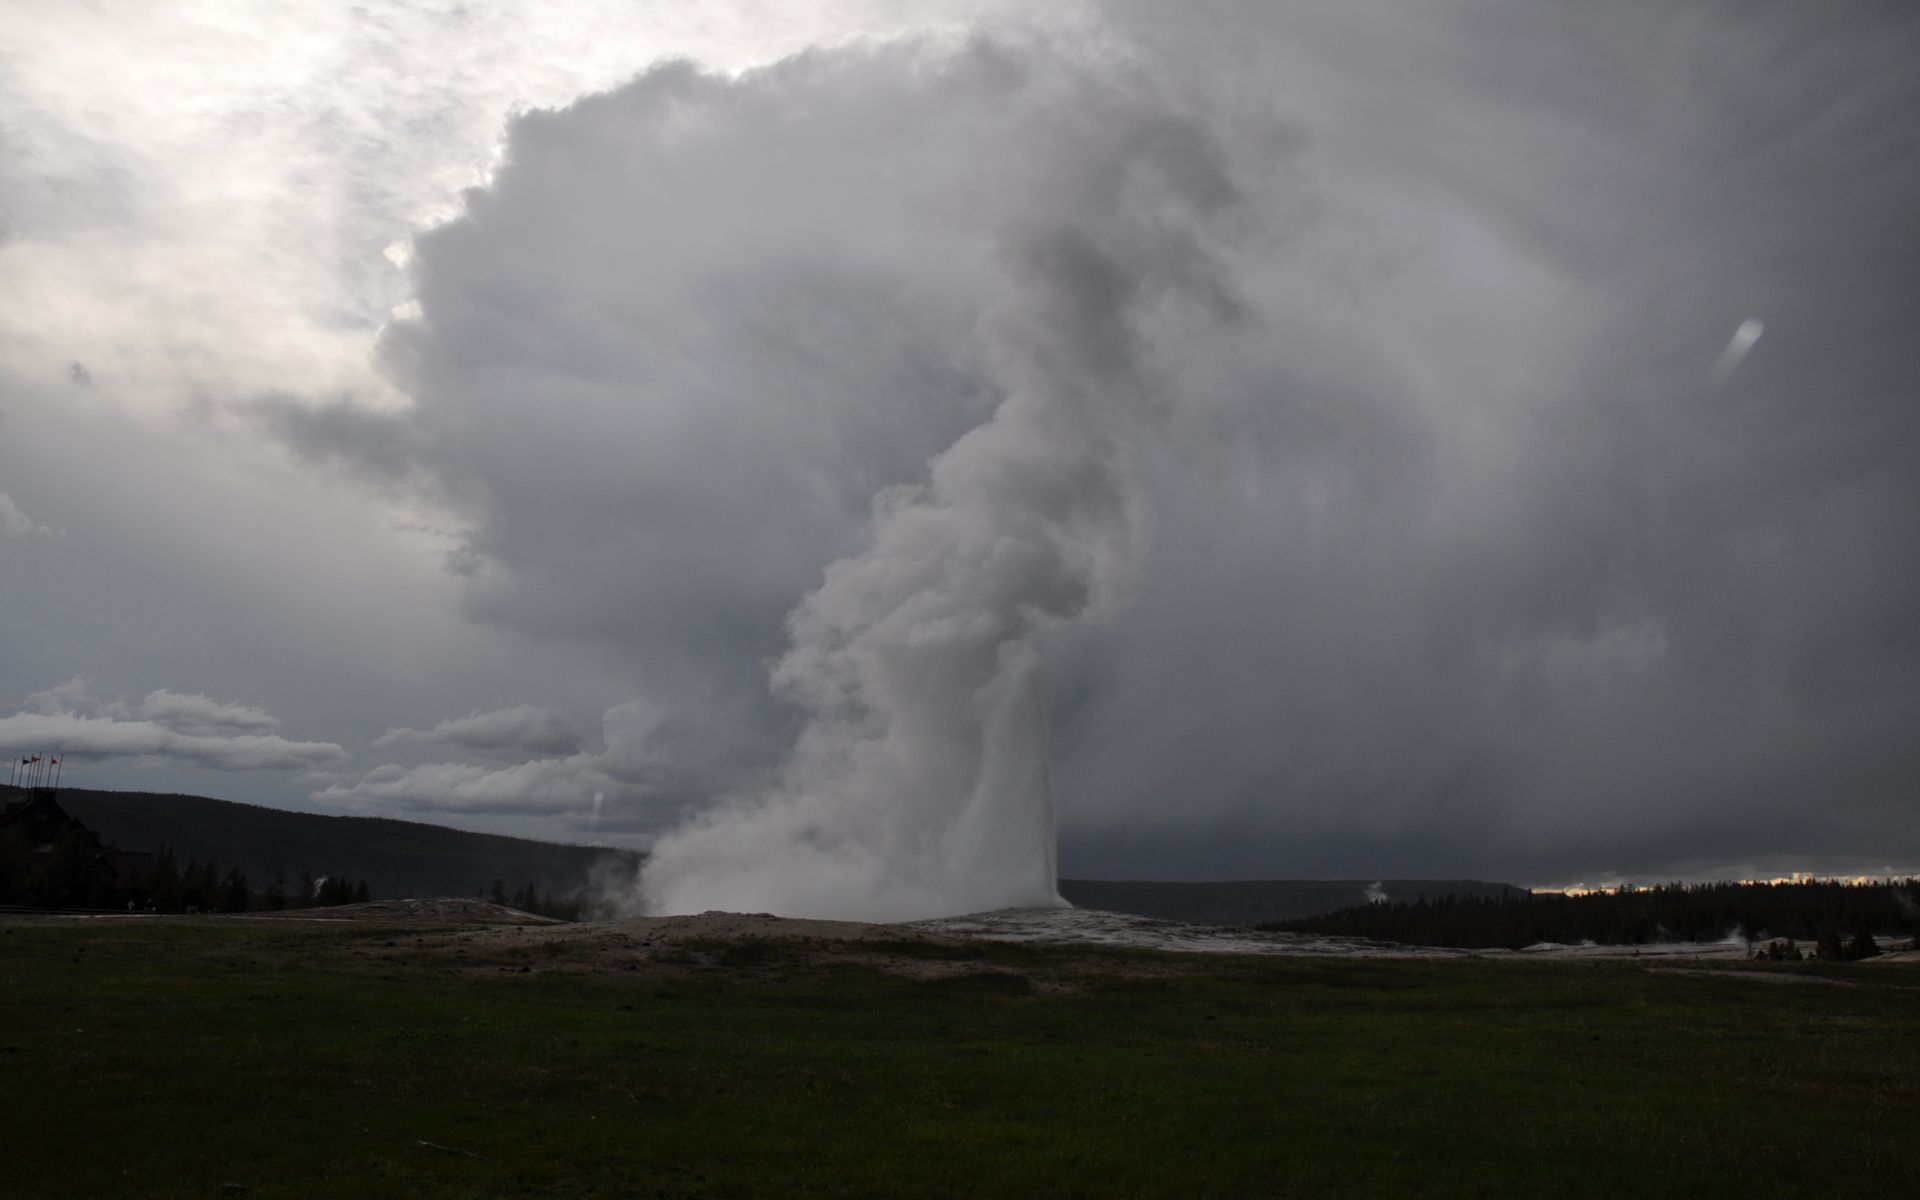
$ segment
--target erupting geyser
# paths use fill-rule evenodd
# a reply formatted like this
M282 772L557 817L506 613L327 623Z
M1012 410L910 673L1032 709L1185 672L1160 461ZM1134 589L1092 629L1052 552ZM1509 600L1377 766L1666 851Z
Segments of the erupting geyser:
M1139 442L1166 404L1166 391L1149 365L1152 330L1167 322L1231 319L1235 308L1207 234L1237 194L1205 126L1175 110L1150 82L1112 64L1020 63L977 45L948 62L942 88L966 78L967 105L939 107L945 128L901 128L915 143L986 138L1014 164L966 200L903 191L900 203L926 206L931 238L961 248L968 276L983 281L965 352L985 393L1000 397L990 417L932 460L928 482L877 496L867 550L836 563L789 617L790 647L773 672L774 689L805 717L777 787L725 804L659 842L642 874L643 904L653 913L723 909L859 919L911 919L1013 906L1059 904L1038 643L1048 628L1107 610L1120 601L1143 550L1145 502L1134 468ZM914 158L918 149L888 144L873 152Z

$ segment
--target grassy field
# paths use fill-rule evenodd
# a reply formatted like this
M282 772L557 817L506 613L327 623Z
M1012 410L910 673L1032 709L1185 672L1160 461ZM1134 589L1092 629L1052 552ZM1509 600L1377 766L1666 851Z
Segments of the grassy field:
M11 1196L1493 1196L1912 1196L1920 1170L1920 971L1899 965L1831 968L1781 979L1536 962L1181 958L1008 948L908 948L960 973L919 981L770 941L669 947L630 970L576 962L565 944L468 952L451 931L221 919L105 923L23 918L0 921L0 1194Z

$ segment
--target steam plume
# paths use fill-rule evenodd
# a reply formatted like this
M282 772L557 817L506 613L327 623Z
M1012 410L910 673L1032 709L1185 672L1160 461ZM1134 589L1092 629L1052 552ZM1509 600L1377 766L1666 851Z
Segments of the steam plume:
M1749 318L1740 323L1712 369L1712 379L1715 384L1725 384L1765 333L1765 323L1757 318Z
M986 232L1000 286L977 320L984 383L1002 398L990 417L933 459L927 483L878 496L866 551L836 563L789 617L790 647L773 672L773 689L805 716L794 751L770 793L730 804L660 842L641 879L650 911L766 910L795 915L896 919L1057 902L1038 641L1047 628L1113 607L1142 551L1145 509L1134 467L1140 438L1168 401L1149 364L1150 327L1192 311L1224 318L1234 310L1207 235L1236 197L1216 145L1197 121L1174 111L1131 75L1119 85L1087 83L1072 120L1033 111L1037 90L1014 80L980 100L1004 139L1037 139L1030 170L993 199Z

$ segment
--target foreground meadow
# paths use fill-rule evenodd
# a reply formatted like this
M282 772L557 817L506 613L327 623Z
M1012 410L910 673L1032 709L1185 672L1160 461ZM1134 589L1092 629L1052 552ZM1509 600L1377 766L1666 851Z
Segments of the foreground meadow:
M1909 1196L1920 1173L1920 970L1908 965L1651 971L1632 964L1189 956L891 939L666 937L655 932L495 931L426 923L185 919L92 921L0 917L0 1126L8 1130L4 1194L16 1196L1474 1196Z

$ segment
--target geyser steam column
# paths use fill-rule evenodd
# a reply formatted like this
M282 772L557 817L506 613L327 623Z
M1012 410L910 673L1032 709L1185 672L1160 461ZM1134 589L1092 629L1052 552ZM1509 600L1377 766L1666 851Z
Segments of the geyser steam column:
M1046 629L1116 605L1141 556L1145 513L1134 461L1168 394L1146 362L1159 323L1230 319L1235 311L1207 230L1236 197L1216 145L1201 124L1170 109L1132 76L1043 96L1014 79L985 116L1026 152L981 213L949 202L940 218L964 222L980 278L992 280L974 326L983 385L1003 397L991 417L933 459L928 483L877 497L867 551L836 563L789 617L790 649L772 673L774 689L806 716L777 788L729 803L660 841L641 876L645 907L656 913L724 909L860 919L906 919L1011 906L1056 904L1053 822L1037 642Z
M1022 644L1009 643L1002 649L1005 660L984 697L980 762L976 782L955 823L952 848L963 861L971 861L998 876L996 890L983 896L1004 896L998 907L1062 905L1057 889L1055 816L1051 785L1047 726L1038 656Z

